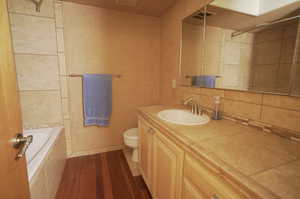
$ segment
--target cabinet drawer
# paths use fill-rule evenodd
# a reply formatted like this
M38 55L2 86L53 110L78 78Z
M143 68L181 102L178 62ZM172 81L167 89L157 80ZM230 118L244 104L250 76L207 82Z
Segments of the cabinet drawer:
M226 179L211 168L210 168L202 162L197 160L189 155L186 154L184 164L184 178L188 179L189 182L194 185L207 197L204 198L213 199L246 199L253 198L248 195L245 191L241 189L236 185L226 180Z

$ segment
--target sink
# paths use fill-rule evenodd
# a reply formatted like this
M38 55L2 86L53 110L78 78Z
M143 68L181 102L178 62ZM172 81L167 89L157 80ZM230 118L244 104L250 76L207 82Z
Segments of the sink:
M169 109L161 111L158 113L158 117L163 120L172 123L177 124L190 126L197 125L203 125L209 122L210 120L210 118L206 115L196 115L191 113L190 111L181 109Z

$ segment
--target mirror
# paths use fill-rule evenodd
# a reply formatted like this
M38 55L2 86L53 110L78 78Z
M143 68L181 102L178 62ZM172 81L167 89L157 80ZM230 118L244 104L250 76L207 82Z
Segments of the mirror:
M181 74L181 85L186 86L229 89L271 93L280 94L287 94L300 96L300 17L300 8L282 12L278 11L261 16L253 16L209 5L208 6L185 18L182 24L182 41L181 64L180 70Z

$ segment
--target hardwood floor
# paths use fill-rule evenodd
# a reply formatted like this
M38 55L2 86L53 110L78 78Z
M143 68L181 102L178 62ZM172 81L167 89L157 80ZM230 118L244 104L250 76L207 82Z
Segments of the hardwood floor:
M150 194L141 176L133 177L130 171L122 150L93 155L68 159L66 165L60 186L55 199L151 199Z

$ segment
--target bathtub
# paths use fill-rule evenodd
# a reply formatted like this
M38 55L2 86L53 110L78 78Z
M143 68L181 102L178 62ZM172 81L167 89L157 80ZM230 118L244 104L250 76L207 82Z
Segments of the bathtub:
M64 128L60 127L56 127L52 128L45 128L29 130L24 130L24 136L33 135L33 141L26 152L27 170L30 187L31 197L33 199L39 199L45 197L45 194L49 196L46 198L55 198L55 195L58 188L65 164L66 156Z

